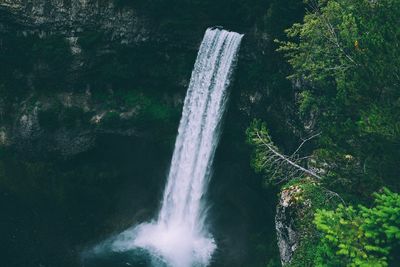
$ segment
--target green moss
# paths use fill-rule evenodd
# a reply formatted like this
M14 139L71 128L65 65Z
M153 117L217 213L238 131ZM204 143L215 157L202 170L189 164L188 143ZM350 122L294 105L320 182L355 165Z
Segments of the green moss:
M137 120L142 121L155 121L166 122L170 121L174 119L178 113L177 109L166 104L160 101L161 96L155 96L143 93L139 91L130 91L125 93L120 96L125 106L133 108L137 108L138 112Z
M125 94L122 95L123 100L125 104L129 107L135 107L139 106L146 107L150 105L151 105L151 101L149 97L146 96L142 93L135 91L130 91Z
M318 209L335 207L338 201L325 189L316 181L308 177L303 179L296 179L289 182L283 187L283 190L300 189L294 197L297 206L296 211L295 226L300 238L298 247L295 252L290 264L287 266L294 267L314 266L315 254L319 248L320 240L318 232L313 222L315 213Z
M166 121L170 119L172 115L172 110L168 107L164 105L155 104L151 104L153 105L148 106L145 112L150 118L155 120L158 121Z

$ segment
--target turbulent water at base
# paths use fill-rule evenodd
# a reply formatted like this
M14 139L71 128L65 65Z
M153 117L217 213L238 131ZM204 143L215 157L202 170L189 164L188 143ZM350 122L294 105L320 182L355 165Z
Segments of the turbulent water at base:
M206 206L204 202L204 198L210 178L211 166L219 138L221 121L228 97L227 87L228 87L241 41L242 35L237 33L215 28L211 28L206 31L200 47L185 100L177 137L161 208L157 219L153 222L145 223L121 233L114 241L112 245L114 251L126 251L140 248L146 250L154 258L154 262L160 262L165 265L175 267L207 266L216 247L215 241L206 226Z

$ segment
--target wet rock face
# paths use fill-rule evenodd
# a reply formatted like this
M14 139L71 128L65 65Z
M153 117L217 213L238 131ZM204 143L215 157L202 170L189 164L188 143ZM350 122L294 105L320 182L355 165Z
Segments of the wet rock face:
M94 99L89 91L82 93L68 93L62 92L49 96L42 96L32 95L23 101L14 104L15 114L8 117L9 121L3 119L0 130L0 146L9 148L28 158L44 159L55 157L70 158L95 148L98 138L107 135L117 137L117 136L135 139L150 139L166 133L165 131L154 132L152 128L163 126L171 127L170 123L176 124L176 118L159 118L151 113L163 108L167 112L174 111L180 106L169 101L161 101L151 105L154 110L147 111L146 103L138 103L116 106L107 102L114 100L113 94L106 95L106 101L101 101ZM135 94L129 94L124 98L139 97ZM149 126L143 126L143 120L148 121ZM152 101L144 97L144 101ZM168 134L173 132L168 130Z
M178 109L181 104L187 84L195 51L191 45L176 52L175 43L166 41L165 36L153 32L154 23L150 23L146 16L141 15L131 6L116 7L113 0L0 0L0 59L6 59L5 63L10 68L0 73L0 90L4 90L8 93L0 95L0 146L8 147L25 155L54 155L71 157L94 148L98 136L104 134L136 137L140 132L152 130L138 125L138 117L144 115L158 118L165 109ZM178 67L173 70L164 71L171 64ZM140 107L140 102L146 102L147 107ZM169 122L175 127L177 118ZM171 102L172 98L179 100Z
M296 223L298 209L301 208L301 204L298 203L297 199L302 189L296 186L292 186L287 189L282 190L276 212L275 222L278 244L282 266L283 265L289 264L299 244L300 238L298 231L296 228L295 221Z
M66 118L67 114L73 108L64 106L59 106L58 100L47 99L45 100L38 100L34 103L20 106L19 113L15 116L14 123L5 127L6 131L5 138L6 142L3 142L6 147L11 147L16 151L30 158L42 158L47 155L59 155L63 157L70 157L86 151L93 147L95 143L95 130L89 125L76 125L81 118L71 118L75 127L67 128L72 124L61 125ZM81 110L80 105L77 110ZM84 114L82 109L81 115ZM59 107L56 111L55 107Z
M25 57L21 57L22 65L14 64L14 59L10 60L10 72L3 75L10 78L9 91L15 91L16 87L21 93L6 101L0 96L0 114L7 110L0 123L1 144L11 146L16 145L19 151L36 151L54 153L61 155L75 155L92 148L99 132L105 132L132 136L138 133L137 125L131 120L140 113L135 106L118 103L114 105L107 105L106 101L115 102L113 98L122 91L137 90L162 92L153 97L179 110L186 91L197 50L208 21L190 21L187 29L183 27L188 19L169 17L161 21L144 13L139 6L129 4L121 5L115 0L0 0L0 41L7 51L3 54L19 54L23 51L28 51ZM260 93L252 94L240 93L241 88L248 88L246 60L256 61L255 51L262 49L251 42L245 41L241 50L241 57L242 66L238 67L237 77L241 71L245 77L242 85L239 81L233 92L240 92L231 98L243 98L238 105L242 113L250 113L250 106L260 105ZM69 107L68 101L79 98L87 93L95 95L100 92L106 92L108 99L93 101L93 96L84 96L85 101L76 101L75 107L83 111L85 120L64 127L62 123L63 114ZM53 110L61 116L50 116L52 120L58 119L59 128L49 131L49 127L43 127L43 120L40 114ZM111 113L125 122L123 128L115 126L106 128L101 126L101 121ZM62 109L54 108L60 104L52 100L60 95L65 95L65 100L60 99ZM13 48L15 44L20 45L20 51ZM43 100L42 94L49 96ZM175 119L174 129L179 119ZM196 12L193 7L190 14Z
M86 0L3 0L0 3L0 10L9 12L16 17L19 22L37 28L34 30L47 31L45 30L56 31L70 37L72 37L86 28L96 28L109 34L111 40L116 40L122 43L143 42L149 38L149 33L146 28L147 20L139 15L133 8L116 8L113 1Z

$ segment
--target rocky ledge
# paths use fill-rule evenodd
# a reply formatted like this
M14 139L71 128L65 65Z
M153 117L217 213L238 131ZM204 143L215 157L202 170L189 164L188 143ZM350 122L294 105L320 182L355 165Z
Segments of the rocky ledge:
M291 181L286 185L281 190L277 207L275 221L278 245L282 266L306 266L310 263L319 240L317 231L314 225L314 214L317 209L333 207L339 202L336 194L326 190L316 181L308 177L305 178L299 179Z
M148 20L137 12L132 8L117 8L113 1L81 0L32 0L28 1L22 0L0 0L0 11L8 14L14 18L18 23L31 27L34 31L48 31L61 33L69 37L73 37L88 28L96 29L104 32L109 35L111 40L127 43L147 41L150 35L148 28Z

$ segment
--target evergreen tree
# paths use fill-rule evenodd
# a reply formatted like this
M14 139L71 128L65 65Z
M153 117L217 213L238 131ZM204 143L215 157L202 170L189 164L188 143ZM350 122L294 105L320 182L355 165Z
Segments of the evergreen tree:
M280 42L280 51L284 52L294 71L290 78L300 84L299 101L299 114L305 120L315 120L315 128L322 132L319 144L319 149L316 153L322 161L326 162L328 179L327 183L338 191L366 197L383 185L396 189L400 189L397 176L400 170L400 48L400 2L396 0L371 1L367 0L312 0L307 2L309 11L304 18L304 22L293 25L287 32L290 42Z
M387 189L383 189L383 193L375 194L375 205L372 209L361 205L357 207L339 205L336 210L317 210L314 221L318 230L322 233L321 238L321 242L315 264L317 266L388 266L389 259L394 253L391 254L393 248L399 250L400 240L400 195L392 192Z

